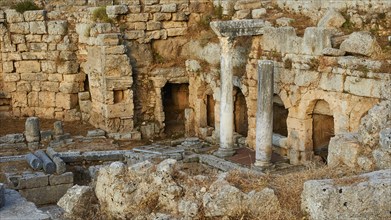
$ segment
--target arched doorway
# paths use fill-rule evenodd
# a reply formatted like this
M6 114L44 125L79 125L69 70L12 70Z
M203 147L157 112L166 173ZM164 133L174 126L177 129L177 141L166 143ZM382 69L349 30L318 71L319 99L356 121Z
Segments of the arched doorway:
M165 134L169 136L174 136L176 137L185 135L185 109L189 107L189 84L177 84L167 83L162 89L163 107L165 118L164 122L165 124Z
M215 105L215 100L213 99L213 95L206 95L206 102L207 124L208 127L215 127L215 111L214 113Z
M237 88L235 88L234 91L234 124L235 132L236 132L245 137L247 137L248 129L248 123L247 106L246 102L245 97L241 91Z
M313 122L313 132L312 137L314 154L320 156L325 163L327 161L328 147L330 140L334 135L334 119L329 105L326 101L322 100L317 100L315 104L314 109L312 114Z
M276 133L286 137L288 136L287 121L288 116L289 112L288 109L285 109L283 102L279 96L278 95L274 95L273 100L273 133Z

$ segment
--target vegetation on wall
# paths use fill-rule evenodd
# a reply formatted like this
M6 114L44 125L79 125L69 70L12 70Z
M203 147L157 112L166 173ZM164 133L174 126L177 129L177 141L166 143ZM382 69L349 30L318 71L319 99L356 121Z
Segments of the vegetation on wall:
M113 19L109 18L107 13L106 11L106 7L98 7L100 8L96 8L92 13L92 20L95 22L109 23L113 23Z
M41 8L36 5L33 1L29 0L26 0L15 4L11 6L11 8L16 10L17 12L22 13L26 11L35 10L40 10Z

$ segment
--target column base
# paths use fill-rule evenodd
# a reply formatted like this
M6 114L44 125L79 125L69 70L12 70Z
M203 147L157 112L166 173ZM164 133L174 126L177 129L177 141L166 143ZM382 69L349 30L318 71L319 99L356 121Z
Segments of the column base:
M256 160L254 164L254 166L263 168L267 168L272 166L272 163L258 160Z
M228 149L220 148L215 152L214 151L213 155L221 158L233 156L236 152L234 149Z

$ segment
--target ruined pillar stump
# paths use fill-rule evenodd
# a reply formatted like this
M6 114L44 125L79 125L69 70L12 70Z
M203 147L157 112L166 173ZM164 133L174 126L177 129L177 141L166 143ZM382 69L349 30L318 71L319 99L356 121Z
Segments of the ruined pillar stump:
M273 125L273 100L274 66L273 61L267 60L263 60L258 62L258 94L257 103L256 126L256 160L254 166L265 167L270 166L272 151Z
M28 117L25 123L25 131L26 141L29 142L39 142L40 140L40 125L39 118L37 117Z

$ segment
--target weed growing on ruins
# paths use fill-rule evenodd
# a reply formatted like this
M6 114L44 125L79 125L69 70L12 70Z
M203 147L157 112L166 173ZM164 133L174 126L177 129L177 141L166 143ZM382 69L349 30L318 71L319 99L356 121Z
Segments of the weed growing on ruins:
M100 7L96 9L92 12L92 20L95 22L112 23L114 22L113 19L109 18L106 11L106 7Z
M356 69L358 71L363 72L366 76L370 70L369 69L367 66L360 64L359 64Z
M288 58L284 60L284 68L287 69L291 70L292 68L292 60Z
M155 64L162 64L166 62L164 61L166 61L164 57L159 54L158 52L154 51L153 54L153 60Z
M223 18L223 8L220 1L219 2L217 6L213 8L213 13L214 17L215 17L220 20Z
M11 6L11 8L16 10L17 12L22 13L26 11L33 10L40 10L40 9L33 1L29 0L26 0L21 2L14 4L16 5Z
M317 70L319 66L319 62L320 63L318 59L316 58L311 58L309 61L308 66L309 64L309 70Z
M357 183L364 180L355 178L346 178L340 181L339 178L360 174L361 170L356 170L346 167L336 166L338 167L331 167L327 166L317 167L313 164L308 164L304 169L304 170L284 175L272 174L266 174L261 176L248 173L244 173L236 170L234 171L230 171L226 179L229 183L247 193L253 190L260 191L267 187L273 189L279 200L281 207L281 213L269 213L270 215L266 218L259 218L256 216L251 216L247 219L302 219L304 215L301 210L301 194L303 190L304 183L308 180L331 179L337 184L341 184L351 182ZM245 215L247 213L241 213Z

